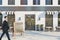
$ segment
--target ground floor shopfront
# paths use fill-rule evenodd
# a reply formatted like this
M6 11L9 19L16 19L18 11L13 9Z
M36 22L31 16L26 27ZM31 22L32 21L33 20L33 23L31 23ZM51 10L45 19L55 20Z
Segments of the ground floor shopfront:
M22 23L22 26L24 30L36 30L37 29L36 25L43 25L43 30L45 30L49 27L51 27L50 31L51 30L54 30L55 32L56 28L56 27L60 27L60 11L1 11L0 14L0 26L1 26L4 19L4 16L8 16L8 18L9 26L14 28L13 25L14 27L14 22L18 22ZM21 24L20 23L20 25L21 25Z

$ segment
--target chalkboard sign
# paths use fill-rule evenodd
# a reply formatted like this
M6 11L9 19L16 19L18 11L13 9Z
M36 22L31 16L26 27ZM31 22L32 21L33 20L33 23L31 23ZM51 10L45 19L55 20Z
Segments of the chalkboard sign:
M18 33L23 32L24 28L23 30L23 23L21 22L14 22L14 33L16 33L20 32Z

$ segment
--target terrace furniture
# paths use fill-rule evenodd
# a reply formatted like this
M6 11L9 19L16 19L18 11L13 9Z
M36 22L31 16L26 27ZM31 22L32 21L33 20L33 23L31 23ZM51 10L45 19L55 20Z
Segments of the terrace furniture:
M60 31L60 27L56 27L56 31Z
M49 31L51 31L52 27L50 26L44 28L47 29Z
M35 28L36 32L38 30L39 31L43 31L43 24L39 25L36 25Z
M10 27L9 32L12 32L12 37L14 34L14 27Z
M40 30L40 29L39 25L36 25L35 27L35 31Z

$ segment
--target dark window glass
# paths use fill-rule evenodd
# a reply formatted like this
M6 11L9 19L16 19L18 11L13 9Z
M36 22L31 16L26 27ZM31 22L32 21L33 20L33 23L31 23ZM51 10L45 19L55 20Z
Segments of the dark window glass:
M15 4L15 0L8 0L8 5L14 5Z
M46 22L46 27L50 27L49 26L53 27L53 15L47 14L47 12L45 18L46 16L45 24Z
M2 0L0 0L0 5L2 5Z
M52 5L52 0L46 0L46 5Z
M40 5L40 0L33 0L33 5Z
M27 5L27 0L21 0L21 5Z
M0 13L0 26L2 26L2 13Z
M58 15L58 26L60 26L60 12Z
M58 0L58 5L60 5L60 0Z
M15 26L13 25L15 21L15 13L13 11L13 15L11 12L10 15L8 11L7 19L8 17L8 22L10 27L11 27Z

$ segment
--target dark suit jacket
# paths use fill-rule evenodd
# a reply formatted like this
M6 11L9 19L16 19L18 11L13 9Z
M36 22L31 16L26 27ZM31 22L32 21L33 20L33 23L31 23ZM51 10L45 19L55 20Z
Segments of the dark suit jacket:
M4 21L2 25L2 30L4 31L8 31L9 27L8 22L6 21Z

